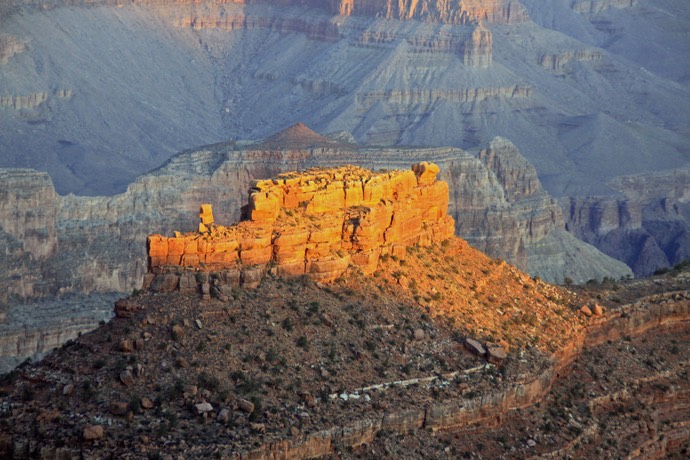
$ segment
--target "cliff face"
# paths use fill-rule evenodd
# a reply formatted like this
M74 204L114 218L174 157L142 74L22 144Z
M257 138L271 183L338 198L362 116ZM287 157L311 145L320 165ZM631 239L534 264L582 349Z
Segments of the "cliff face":
M444 182L434 180L440 168L430 162L413 165L413 170L376 173L356 167L343 167L331 169L311 169L302 174L294 173L281 174L274 179L253 181L246 208L246 220L232 227L216 226L210 205L202 205L198 232L169 236L149 235L147 242L150 275L144 283L160 290L180 289L196 291L196 281L190 280L198 271L218 273L220 295L227 297L234 287L256 287L268 268L282 276L305 275L319 281L331 281L343 274L350 264L360 267L364 274L371 274L377 268L380 256L387 254L404 256L406 248L413 245L426 246L450 238L454 233L454 222L448 215L448 185Z
M621 177L610 183L611 187L621 192L621 197L590 197L565 199L562 204L567 214L567 227L575 236L595 246L603 252L624 262L631 267L637 276L646 276L690 258L690 169L681 169L676 171Z
M0 311L12 301L54 294L54 278L44 264L58 253L58 242L56 225L58 197L47 174L28 170L0 170L0 239L5 250L0 251L0 263L4 268L4 274L0 279Z
M416 19L447 24L465 24L472 21L482 21L507 24L521 22L528 20L526 10L518 1L510 0L413 0L394 1L386 0L330 0L330 6L331 10L345 16L354 15L361 15L402 20Z
M11 253L0 278L5 286L19 291L15 297L26 299L99 291L129 291L140 286L148 265L143 243L153 227L164 233L196 230L199 203L213 203L217 222L233 222L240 218L240 208L249 201L247 191L255 179L273 177L285 171L342 164L343 160L367 168L405 168L414 163L432 160L441 167L441 179L450 185L448 212L456 221L456 233L490 256L503 258L543 278L560 282L567 276L577 281L606 276L619 277L631 273L624 267L560 231L563 225L559 209L541 186L533 170L510 142L498 138L486 149L475 154L452 148L406 149L367 149L326 139L302 127L288 130L282 134L253 145L220 144L179 154L161 168L138 178L125 193L111 197L56 196L44 173L4 173L5 190L23 190L27 202L38 203L43 217L29 223L39 229L40 239L29 231L9 233ZM16 222L17 203L3 218L3 222ZM589 257L577 257L580 251L588 251ZM280 144L291 146L281 150Z
M26 50L26 45L25 41L15 36L2 34L4 35L0 35L0 64L7 64L11 58L15 55L20 53Z
M12 0L1 5L10 10L0 28L0 124L6 128L0 137L1 167L30 167L49 172L59 194L111 194L123 192L137 176L156 167L182 149L227 139L259 139L301 119L322 132L348 130L362 144L476 147L500 135L517 144L537 170L545 187L554 197L612 193L604 184L615 176L676 167L687 163L688 134L681 120L688 119L687 46L673 30L687 30L688 10L675 0L660 6L644 0L624 9L625 1L597 0L545 6L538 0L337 1L297 0L230 1L202 0ZM80 40L68 32L79 29ZM645 30L660 31L650 37Z
M383 0L214 0L205 2L197 0L63 0L57 2L50 2L43 0L30 0L25 2L44 9L62 6L81 5L107 5L122 6L128 3L165 8L181 6L203 9L221 8L231 4L241 5L262 4L291 7L308 7L322 10L329 13L342 16L361 16L400 20L419 20L429 22L447 24L466 24L471 22L484 21L490 23L509 24L528 21L528 15L523 5L517 0L401 0L397 1ZM607 0L610 2L622 0Z

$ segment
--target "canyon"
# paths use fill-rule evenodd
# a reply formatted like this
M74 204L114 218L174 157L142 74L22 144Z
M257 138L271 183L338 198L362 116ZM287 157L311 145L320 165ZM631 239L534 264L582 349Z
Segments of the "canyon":
M35 0L4 2L0 16L0 167L48 171L59 200L44 205L67 212L68 203L117 203L137 177L157 168L178 152L209 143L261 139L300 120L322 133L347 131L360 145L405 149L406 144L431 147L415 161L434 161L440 165L449 148L475 152L498 137L509 140L534 168L546 195L519 196L520 204L482 196L497 196L495 187L483 193L465 186L464 219L453 213L459 233L479 248L556 282L568 277L579 282L602 276L608 265L593 271L574 269L575 277L563 271L561 261L600 257L578 238L628 265L638 277L674 265L687 256L687 192L687 183L680 174L688 165L689 74L690 50L680 31L687 30L690 10L680 1L579 1L566 4L543 0L449 1L338 1ZM69 260L75 271L103 270L107 273L82 286L67 271L50 265L33 270L40 258L25 256L16 233L6 231L15 223L0 221L11 271L28 274L3 299L40 297L49 292L135 288L123 265L95 265ZM629 189L646 187L648 171L676 179L660 181L654 203L627 198ZM605 207L607 216L622 206L621 213L646 214L639 222L599 225L595 216ZM123 241L130 237L136 224L121 218ZM516 219L532 223L517 234L508 230ZM622 176L635 183L622 192L615 184ZM77 245L97 237L85 231ZM405 167L409 164L384 162L382 167ZM619 277L630 273L616 268L609 275ZM254 177L267 177L280 171L272 169ZM233 221L234 204L225 211ZM234 189L244 194L245 180ZM43 283L30 270L48 278ZM470 203L484 200L485 209Z
M153 228L165 235L197 230L199 203L211 203L216 223L232 224L242 218L240 210L250 200L249 188L274 175L299 168L337 166L345 157L365 168L408 168L412 164L432 159L441 167L439 178L448 184L449 196L440 200L435 207L455 220L455 232L492 257L501 257L543 279L562 282L566 277L579 282L606 277L629 277L632 273L627 267L563 231L563 218L558 205L541 187L535 171L510 142L498 138L478 152L469 153L458 149L406 149L364 148L320 135L299 123L264 140L250 144L225 143L180 153L159 169L138 178L125 193L111 197L58 196L47 174L29 170L5 170L0 176L1 220L6 223L2 234L10 251L0 254L0 284L3 294L0 311L7 314L3 359L14 363L48 352L55 344L44 340L44 347L25 347L21 343L34 341L25 331L23 323L40 323L44 335L58 334L72 315L70 307L47 322L39 309L23 309L22 303L81 295L100 297L100 293L131 292L154 281L145 277L150 267L144 242ZM254 286L266 271L257 266L242 276L238 269L222 278L226 295L245 278ZM176 273L158 277L160 285L184 285L183 292L197 289L196 275L188 271L182 276ZM349 260L336 256L329 264L347 268ZM91 315L90 327L95 327L104 315ZM293 264L305 270L304 262L295 259ZM369 270L376 267L376 259L371 258ZM23 321L13 321L20 313L26 317Z
M498 136L510 139L536 168L543 185L555 197L617 194L606 183L617 176L678 168L688 164L687 120L690 97L687 66L690 50L680 31L686 30L690 16L687 5L677 0L579 1L566 4L544 0L444 1L318 1L36 0L5 2L0 29L0 74L3 128L1 167L28 167L49 172L59 194L99 195L121 193L134 178L158 166L179 150L231 139L260 139L301 120L319 132L349 131L363 145L475 148Z
M494 257L500 257L544 279L560 282L567 277L579 282L606 276L617 278L632 275L627 267L563 231L563 217L557 202L544 191L534 169L511 142L497 138L484 149L471 153L455 148L400 149L394 148L366 148L321 136L300 123L261 141L247 144L224 143L180 153L163 166L136 179L125 193L111 197L60 196L55 192L47 174L24 170L6 170L0 183L4 198L2 208L3 234L14 252L7 254L0 282L3 288L5 305L31 300L76 293L131 291L140 288L147 266L145 249L142 244L151 228L159 228L163 234L196 230L199 203L212 203L216 222L230 224L241 219L240 209L247 201L252 181L269 178L283 172L314 166L336 166L346 157L351 164L372 169L408 168L411 164L432 160L442 169L439 178L447 183L450 191L448 213L455 221L455 230L474 246Z
M683 37L690 15L686 3L669 0L551 2L534 0L385 2L379 1L335 1L35 0L0 4L0 209L0 315L4 370L27 358L37 358L109 317L103 305L115 294L139 289L149 268L143 243L153 228L164 234L195 231L199 203L212 203L217 222L238 222L252 182L288 171L351 164L370 169L406 169L415 162L436 162L449 189L448 215L455 220L455 233L492 257L504 259L530 274L555 283L649 275L690 259L688 164L689 49ZM92 295L92 314L69 305L74 296ZM294 122L301 120L328 136L321 136Z
M444 166L420 161L405 169L372 171L359 166L313 166L363 152L342 142L346 136L323 137L300 123L252 145L219 144L175 156L167 165L134 182L151 193L119 198L140 208L165 202L177 212L158 217L155 226L181 218L180 190L197 201L186 232L152 233L136 240L146 255L144 289L114 302L114 318L97 306L107 303L105 296L91 306L76 298L66 316L63 301L38 312L63 320L54 333L34 329L24 312L10 309L7 319L24 321L24 335L15 340L1 324L3 351L16 343L37 357L54 348L40 363L25 362L0 379L0 455L11 458L40 457L179 455L194 458L317 458L333 455L378 457L380 451L404 459L477 451L496 457L532 452L545 456L611 454L658 458L686 453L690 445L687 358L690 300L688 267L680 266L655 279L617 282L609 277L598 283L570 290L544 282L499 259L489 257L454 235L457 225L449 211L458 207L449 168L467 174L463 159L495 184L506 204L539 199L560 209L542 188L533 169L510 142L499 138L474 154L450 148ZM47 237L61 234L61 205L46 213L35 212L41 201L60 201L45 173L15 170L5 176L34 183L32 188L9 188L3 193L15 203L16 234L30 225L49 230L22 235L37 246L27 259L48 260L65 249L40 243ZM257 180L245 169L247 181L239 224L221 225L237 195L218 185L242 173L236 162L265 171L300 164L308 168ZM115 203L81 196L93 205L67 208L75 236L88 232L87 219L104 218ZM401 162L425 154L425 150L375 149L360 157L367 162ZM535 231L546 226L534 215L534 223L513 222ZM83 330L101 314L105 317L94 332ZM162 195L160 183L168 183L177 196ZM101 247L81 245L88 255ZM591 382L584 392L581 378ZM623 190L631 179L617 183Z

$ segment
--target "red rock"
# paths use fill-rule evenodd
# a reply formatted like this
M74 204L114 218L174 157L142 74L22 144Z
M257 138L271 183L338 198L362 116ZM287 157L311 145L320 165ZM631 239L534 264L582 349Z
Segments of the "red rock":
M214 219L213 215L212 206L211 204L202 204L200 207L200 223L206 225L210 225L214 223Z
M417 181L419 186L425 185L429 185L433 183L436 179L436 175L440 172L440 168L436 165L432 163L424 162L416 164L412 167L417 177Z
M487 343L487 352L486 357L488 362L496 365L500 365L504 362L507 357L507 354L503 348L497 345L490 346L489 347Z
M198 290L198 283L181 267L192 267L199 273L232 269L242 273L239 283L246 287L257 287L270 262L276 265L269 271L284 276L298 276L305 273L316 281L332 281L344 273L350 263L359 266L366 275L375 272L381 252L404 257L407 245L439 243L454 234L454 221L448 214L448 185L435 179L440 169L432 163L421 163L413 166L412 170L376 173L352 166L329 169L313 169L303 173L287 173L278 175L275 179L253 181L246 220L233 227L223 227L214 223L211 205L202 205L200 211L200 225L210 226L202 237L199 233L183 234L176 232L174 237L167 238L160 235L150 235L147 240L149 251L149 275L145 286L157 291L180 290L191 292ZM249 271L242 267L254 267Z
M586 316L588 317L592 316L592 312L589 307L585 305L581 307L580 312L581 313Z

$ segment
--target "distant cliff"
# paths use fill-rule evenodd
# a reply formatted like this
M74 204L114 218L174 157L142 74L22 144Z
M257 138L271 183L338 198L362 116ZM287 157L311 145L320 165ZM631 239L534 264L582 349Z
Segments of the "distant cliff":
M364 148L322 137L302 125L297 125L261 142L242 146L234 143L214 145L181 153L160 168L136 179L125 193L111 197L57 196L44 173L9 170L0 175L0 190L7 190L0 217L6 238L11 239L11 255L4 255L0 283L8 288L11 300L49 297L74 292L129 291L140 286L147 267L144 240L153 228L165 233L196 230L199 203L213 203L215 217L218 222L234 222L240 218L240 209L248 199L247 191L253 180L272 177L282 172L317 166L334 166L346 162L368 168L408 168L410 164L432 160L441 167L441 179L449 184L449 213L455 220L457 234L493 257L500 257L548 280L560 282L567 276L577 281L606 276L619 277L631 273L624 265L607 257L563 231L563 223L559 207L541 187L534 170L511 143L502 139L495 139L488 148L474 154L455 148Z
M23 3L44 9L66 6L85 6L98 5L121 6L129 4L149 6L176 7L183 6L202 9L222 8L226 5L235 4L243 5L260 4L295 7L307 6L311 8L319 9L332 14L344 16L361 16L400 20L418 20L446 24L465 24L480 21L509 24L528 20L528 15L523 5L517 0L400 0L396 1L386 0L211 0L207 1L191 0L27 0Z
M611 182L610 186L622 194L616 197L585 197L571 198L561 201L566 213L568 230L579 238L595 246L603 252L629 265L637 276L646 276L690 258L690 168L671 171L620 177Z

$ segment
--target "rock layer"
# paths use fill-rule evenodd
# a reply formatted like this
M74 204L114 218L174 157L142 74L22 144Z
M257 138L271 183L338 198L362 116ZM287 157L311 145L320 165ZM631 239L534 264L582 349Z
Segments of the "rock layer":
M208 230L203 220L210 221L208 205L202 205L202 231L168 237L153 235L148 236L149 275L146 282L156 290L195 289L188 272L221 272L220 291L239 286L255 286L270 266L275 273L285 276L306 275L318 281L331 281L343 274L350 264L357 266L367 275L374 271L382 254L403 255L406 247L414 245L427 246L447 239L454 234L454 221L448 214L448 185L444 182L435 180L439 169L434 163L413 164L412 170L375 173L361 168L349 166L332 169L312 169L302 173L283 173L274 179L253 181L246 208L246 220L233 227L211 226Z
M617 278L631 273L628 269L565 233L559 208L541 187L534 171L510 142L497 138L481 155L454 148L406 149L364 148L322 137L304 127L294 127L261 142L242 146L233 143L213 145L179 154L161 168L139 178L122 194L111 197L56 196L46 174L26 171L20 174L9 172L0 175L5 190L23 190L26 199L50 214L34 225L42 230L54 228L39 245L22 233L6 234L8 256L1 269L0 283L16 293L14 301L51 297L72 292L125 291L140 288L147 266L144 240L153 227L164 233L198 230L198 203L213 203L216 222L234 222L241 217L239 210L249 199L247 191L255 179L276 176L282 172L316 166L335 166L347 161L367 168L406 168L416 162L433 161L441 167L441 179L449 185L449 213L455 220L457 234L491 256L503 258L544 279L560 282L567 276L578 282L608 276ZM7 227L24 221L6 209L23 209L8 199L0 222ZM38 263L32 252L38 249L55 248ZM49 186L48 195L42 190Z
M610 183L611 187L619 191L622 196L612 197L585 197L563 200L562 205L566 212L568 230L577 237L595 246L603 252L629 265L637 276L647 276L657 270L667 268L690 258L690 172L690 168L672 171L620 177Z

